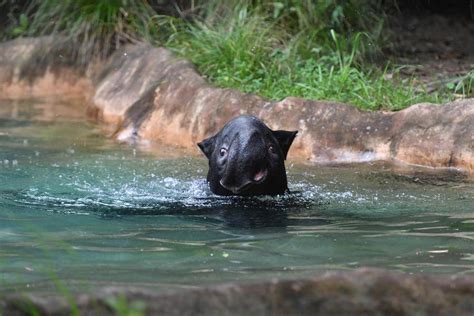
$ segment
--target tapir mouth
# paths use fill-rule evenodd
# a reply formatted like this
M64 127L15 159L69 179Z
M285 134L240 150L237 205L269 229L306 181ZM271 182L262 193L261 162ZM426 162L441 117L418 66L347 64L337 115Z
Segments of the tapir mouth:
M237 187L238 186L231 186L224 184L222 180L219 181L221 186L235 194L240 194L244 192L248 189L253 185L253 183L252 181L248 181L241 185Z
M266 169L262 169L258 171L257 171L253 177L253 182L255 183L259 183L263 182L266 178L268 173L268 170Z
M221 186L235 194L242 194L244 193L255 185L259 184L265 181L267 177L268 173L268 169L261 169L254 174L251 180L247 180L247 181L238 186L232 186L226 185L222 179L219 182Z

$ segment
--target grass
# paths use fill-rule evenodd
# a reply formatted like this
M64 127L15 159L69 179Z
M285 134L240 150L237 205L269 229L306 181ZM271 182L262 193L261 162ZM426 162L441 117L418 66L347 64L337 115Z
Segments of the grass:
M448 83L448 87L447 88L451 90L456 94L463 96L469 95L474 96L474 69L467 74L458 79L457 82Z
M371 62L381 55L381 48L388 42L384 30L385 13L382 1L356 0L341 1L337 0L301 1L291 0L271 1L265 0L243 1L190 1L186 6L176 10L175 15L164 15L156 10L158 1L122 0L66 0L61 2L32 0L26 12L19 16L17 25L10 29L16 36L50 34L62 34L77 43L79 57L87 61L93 56L104 57L125 43L143 40L168 47L181 56L191 60L198 68L201 73L217 86L237 89L249 93L256 93L271 99L281 99L287 96L295 96L312 99L346 102L368 110L398 110L419 102L441 103L453 99L453 93L472 94L472 76L435 93L427 93L414 79L402 79L397 68L391 65L376 66Z
M345 8L337 7L331 8L333 14L328 14L327 9L311 12L306 19L301 18L303 9L286 10L297 17L281 16L273 17L268 15L268 11L261 7L252 7L246 4L233 6L226 11L213 9L212 14L192 22L170 21L176 31L165 41L158 39L157 44L162 44L172 49L180 55L191 60L208 79L218 86L237 89L249 93L256 93L271 99L281 99L287 96L296 96L310 99L339 101L353 104L363 109L374 110L398 110L419 102L443 102L449 97L426 93L415 88L413 79L400 79L396 68L388 66L381 70L369 63L370 57L377 53L382 42L380 21L371 26L377 30L370 33L361 31L348 31L347 25L329 21L340 15L345 16ZM320 11L331 17L322 22L315 22ZM366 21L358 21L354 30L366 28ZM289 22L296 19L299 25L294 25Z
M125 43L141 41L155 12L145 1L124 0L31 0L25 11L20 14L17 25L9 30L13 36L37 36L54 34L60 35L67 41L76 48L77 57L82 62L86 62L95 57L105 57Z
M106 299L106 304L113 310L116 315L121 316L141 316L145 315L146 303L142 301L131 301L130 303L124 295L117 296L111 296Z

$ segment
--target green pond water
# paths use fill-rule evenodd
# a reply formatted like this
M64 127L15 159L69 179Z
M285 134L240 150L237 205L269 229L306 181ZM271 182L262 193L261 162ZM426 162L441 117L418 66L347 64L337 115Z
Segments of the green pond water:
M376 165L363 165L356 167L323 167L291 163L291 150L287 164L291 194L280 197L246 198L226 198L212 195L206 185L207 162L202 158L175 155L169 148L157 148L153 154L133 145L120 145L107 138L97 126L85 120L81 104L46 101L0 101L0 292L25 291L87 291L110 285L144 286L158 290L173 290L230 281L245 282L274 277L301 277L329 270L351 270L364 266L385 268L412 273L453 274L474 273L474 184L468 181L436 180L432 177L404 175Z

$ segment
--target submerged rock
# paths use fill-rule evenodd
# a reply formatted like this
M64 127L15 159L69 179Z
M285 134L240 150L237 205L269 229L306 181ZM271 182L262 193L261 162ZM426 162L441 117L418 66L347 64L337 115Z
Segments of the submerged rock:
M366 112L349 105L334 102L306 100L301 98L289 97L281 101L270 101L256 95L242 93L236 90L216 88L208 84L190 62L178 58L165 48L155 48L145 44L128 46L112 55L106 63L85 68L54 58L47 59L42 63L38 63L38 55L44 54L45 45L49 56L60 56L62 51L58 45L51 47L47 45L49 38L15 40L0 45L0 91L4 97L19 95L32 96L56 95L81 91L89 100L89 112L110 126L118 140L137 139L150 140L190 149L197 153L196 142L215 133L228 121L237 115L248 114L258 116L272 129L296 130L300 131L289 154L290 159L297 158L316 163L341 163L385 161L436 168L450 168L474 174L474 99L461 100L442 105L418 104L398 112Z
M82 315L113 315L118 313L116 301L122 299L122 306L126 306L131 310L140 310L146 315L472 315L474 311L474 278L469 276L455 277L437 277L425 275L410 275L375 269L363 269L351 272L331 272L304 279L290 280L274 280L248 284L225 284L162 294L143 289L112 287L103 289L91 294L77 295L72 301L60 296L44 296L36 294L14 295L4 298L1 306L3 315L23 315L35 311L42 315L69 315L74 307Z

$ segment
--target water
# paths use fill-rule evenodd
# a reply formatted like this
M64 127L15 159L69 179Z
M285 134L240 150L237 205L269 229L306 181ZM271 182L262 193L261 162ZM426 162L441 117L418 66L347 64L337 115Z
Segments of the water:
M379 267L411 273L463 274L474 273L474 184L468 181L439 180L428 175L411 176L370 165L343 168L306 166L288 161L289 184L292 194L274 198L225 198L212 195L204 181L207 168L204 158L186 156L169 148L152 147L153 154L140 147L115 144L94 124L85 121L81 104L46 101L0 101L0 292L23 291L89 291L107 285L137 285L159 290L173 290L229 281L243 282L272 277L301 277L328 270L349 270L364 266Z

